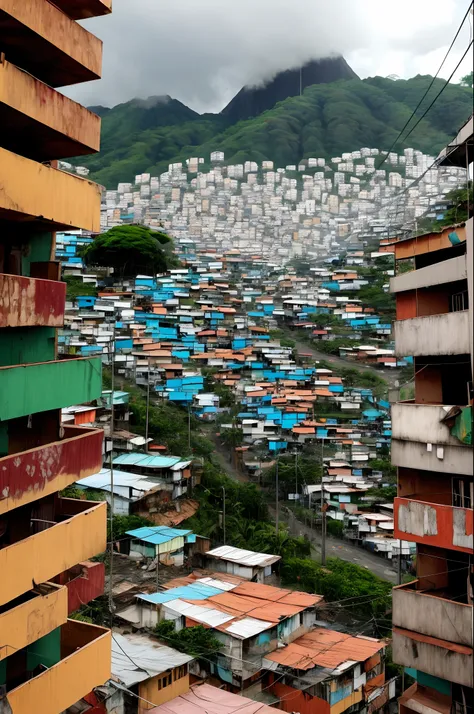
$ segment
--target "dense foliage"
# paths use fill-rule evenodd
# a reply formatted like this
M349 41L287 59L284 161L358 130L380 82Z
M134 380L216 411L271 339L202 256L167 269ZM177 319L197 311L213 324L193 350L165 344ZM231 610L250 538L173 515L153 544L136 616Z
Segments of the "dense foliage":
M91 283L84 283L81 276L66 275L63 280L66 284L66 299L70 301L74 302L78 296L92 296L96 297L98 294L97 288Z
M164 246L172 244L169 236L140 225L123 225L112 228L108 231L96 236L93 242L84 249L83 254L84 261L89 265L112 267L118 276L135 276L140 273L146 274L164 272L168 269L168 259Z
M154 630L156 637L170 647L194 657L204 657L217 652L221 649L223 645L215 636L212 629L208 629L201 625L186 627L178 631L175 630L174 622L168 620L163 620L157 624Z
M195 156L208 157L211 151L224 150L226 162L241 163L247 160L273 160L278 168L311 157L333 157L365 146L388 150L432 79L428 76L417 76L408 80L393 80L380 77L346 80L311 86L300 96L287 99L257 117L231 125L220 115L198 115L174 100L150 108L141 106L135 101L120 105L105 113L102 123L102 151L99 155L77 159L79 163L91 169L93 179L114 189L120 181L132 181L137 173L149 172L156 176L167 170L169 163ZM409 137L408 143L402 141L394 150L401 150L408 145L431 154L437 152L452 139L453 129L462 125L473 109L470 88L450 83L427 115ZM441 79L436 79L419 112L426 108L445 82Z
M207 463L204 468L201 486L195 490L194 497L198 499L200 506L198 512L185 522L187 527L201 535L222 540L223 530L220 518L223 508L223 500L225 491L226 531L226 540L234 546L267 553L281 555L283 559L290 557L305 557L311 553L310 541L302 537L292 537L283 527L277 532L275 526L270 522L268 510L263 493L255 484L237 482L230 479L211 463Z
M337 603L356 618L361 618L383 615L390 607L391 584L377 577L369 570L336 558L328 558L325 567L309 559L292 558L284 562L282 569L282 578L284 583L296 585L306 591L323 595L328 603Z

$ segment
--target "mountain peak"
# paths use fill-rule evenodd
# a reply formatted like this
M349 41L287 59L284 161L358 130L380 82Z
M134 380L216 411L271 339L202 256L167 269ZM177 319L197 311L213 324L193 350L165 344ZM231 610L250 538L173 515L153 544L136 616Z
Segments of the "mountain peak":
M234 122L254 117L271 108L277 103L293 96L298 96L305 88L315 84L321 84L328 83L343 79L358 79L358 77L341 55L317 60L312 60L298 68L282 71L262 85L257 87L245 86L238 93L222 111L222 115Z

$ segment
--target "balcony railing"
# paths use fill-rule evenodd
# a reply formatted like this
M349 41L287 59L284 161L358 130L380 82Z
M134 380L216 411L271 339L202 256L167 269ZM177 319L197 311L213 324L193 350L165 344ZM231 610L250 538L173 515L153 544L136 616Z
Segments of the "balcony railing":
M442 314L398 320L394 324L395 347L397 355L425 356L430 355L455 355L466 354L470 352L469 323L469 310L446 313Z
M60 626L66 623L68 614L68 595L66 587L50 583L45 583L8 605L0 614L0 661L31 644Z
M395 498L394 505L394 537L427 545L469 553L473 553L474 543L473 518L473 509L459 508L448 505L403 498Z
M417 589L418 580L413 582L395 587L392 592L393 604L393 625L408 630L416 631L425 635L471 647L473 646L473 606L449 598L443 591L421 591Z
M65 427L65 438L39 447L0 458L0 515L21 506L61 490L77 481L100 471L102 463L102 446L103 434L102 430L77 427Z
M33 327L59 327L63 325L64 318L66 287L65 283L48 280L38 279L13 275L0 274L0 294L2 298L0 304L0 328Z
M59 499L54 521L50 521L50 527L35 534L17 541L0 549L0 605L8 603L31 589L34 584L48 581L77 564L105 551L106 547L106 524L107 504L81 501L70 499Z
M6 693L6 701L12 714L57 714L67 709L77 702L96 687L104 684L111 676L111 632L103 628L69 619L61 629L61 661Z
M38 363L8 366L0 368L0 420L4 421L41 412L89 402L100 397L102 388L102 380L101 376L102 366L101 359L97 357L60 360Z

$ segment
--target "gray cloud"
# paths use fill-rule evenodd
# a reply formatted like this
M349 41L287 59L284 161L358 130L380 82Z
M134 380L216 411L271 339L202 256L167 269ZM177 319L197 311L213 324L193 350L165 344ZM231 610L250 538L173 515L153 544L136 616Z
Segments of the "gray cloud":
M355 70L363 75L376 74L379 67L386 68L380 61L379 53L394 51L404 55L404 67L417 66L411 59L448 45L465 7L460 0L401 0L395 5L375 0L243 0L232 3L228 0L114 0L113 15L86 21L84 26L104 40L103 80L66 90L68 94L86 104L101 104L109 106L137 97L168 94L179 99L197 111L219 111L244 84L257 84L284 69L294 67L310 59L343 53ZM411 23L404 12L414 5L417 21ZM433 20L433 8L440 5L440 21Z

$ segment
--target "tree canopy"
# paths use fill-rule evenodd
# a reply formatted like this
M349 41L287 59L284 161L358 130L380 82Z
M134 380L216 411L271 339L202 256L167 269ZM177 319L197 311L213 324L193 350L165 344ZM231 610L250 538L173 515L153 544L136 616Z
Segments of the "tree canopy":
M140 273L153 274L166 271L170 262L172 241L170 237L164 233L152 230L144 226L132 224L114 227L108 231L97 236L92 243L85 248L83 258L88 265L92 265L112 268L122 276L135 276Z

